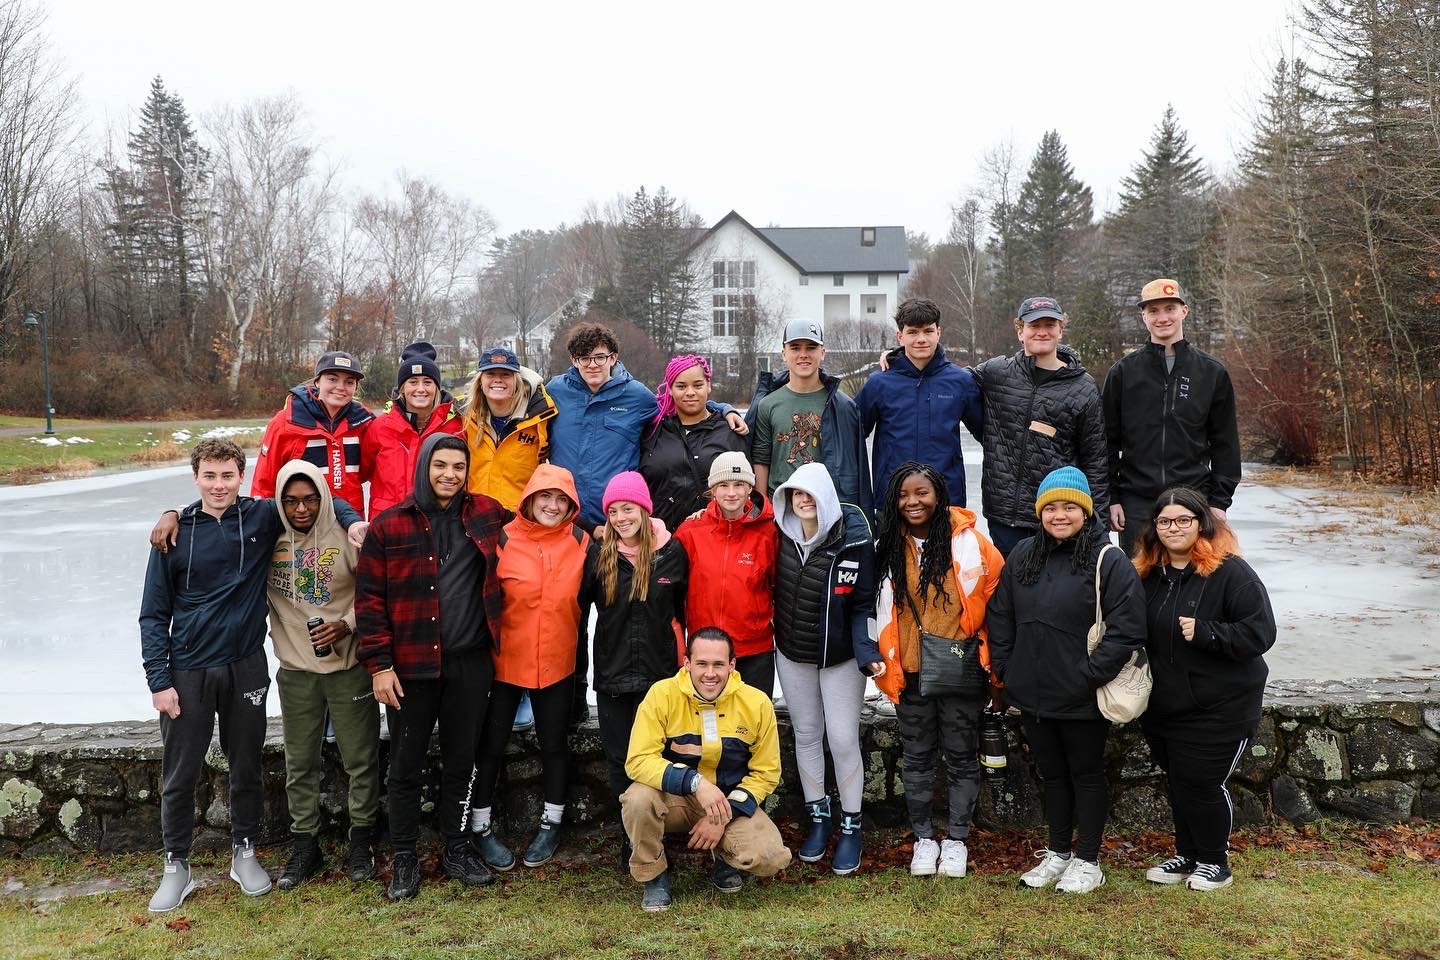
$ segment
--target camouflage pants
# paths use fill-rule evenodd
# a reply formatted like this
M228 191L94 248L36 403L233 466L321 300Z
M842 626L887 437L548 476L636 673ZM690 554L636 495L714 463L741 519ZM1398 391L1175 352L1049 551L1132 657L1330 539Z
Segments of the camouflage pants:
M956 696L924 697L919 694L918 674L907 674L905 686L896 709L903 750L902 781L912 828L918 838L933 838L933 799L938 757L943 750L948 784L948 836L963 840L968 834L979 787L979 766L977 757L979 716L986 698L968 699Z

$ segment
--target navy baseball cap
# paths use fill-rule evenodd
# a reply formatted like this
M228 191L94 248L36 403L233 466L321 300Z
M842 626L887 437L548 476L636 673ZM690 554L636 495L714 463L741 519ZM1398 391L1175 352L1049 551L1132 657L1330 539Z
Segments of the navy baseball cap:
M1047 318L1051 318L1063 321L1065 317L1060 305L1054 298L1043 296L1026 298L1020 303L1017 313L1020 320L1026 323Z
M512 351L502 346L489 349L483 352L480 357L479 372L501 369L519 373L520 368L518 356Z
M341 351L333 351L323 354L316 364L313 377L318 379L322 374L328 372L349 373L354 375L357 379L363 379L364 375L357 360L351 354Z

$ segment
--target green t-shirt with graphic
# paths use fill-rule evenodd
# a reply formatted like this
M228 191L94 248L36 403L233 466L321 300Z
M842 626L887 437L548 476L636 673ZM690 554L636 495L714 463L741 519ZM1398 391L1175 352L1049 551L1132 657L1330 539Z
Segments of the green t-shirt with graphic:
M803 464L822 460L823 440L821 433L822 414L828 398L828 391L824 388L808 393L797 393L785 385L766 395L758 405L752 448L752 463L769 466L768 497Z

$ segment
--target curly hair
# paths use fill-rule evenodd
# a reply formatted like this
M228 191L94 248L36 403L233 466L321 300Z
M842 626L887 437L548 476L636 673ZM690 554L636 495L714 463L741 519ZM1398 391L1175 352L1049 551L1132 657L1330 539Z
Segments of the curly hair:
M192 473L198 476L200 462L205 461L218 461L233 460L237 468L237 472L243 476L246 465L246 456L242 449L231 439L211 437L200 440L192 450L191 459Z
M603 346L608 353L619 353L619 346L614 333L609 327L595 323L581 323L572 329L566 348L568 356L574 358L589 355L596 347Z
M1012 568L1016 582L1031 586L1037 582L1051 555L1063 543L1074 543L1070 566L1071 572L1083 574L1093 586L1095 559L1101 544L1097 517L1090 512L1079 531L1065 541L1058 540L1048 533L1042 524L1023 552L1018 548L1007 562L1007 567Z
M1168 549L1160 542L1153 519L1168 505L1180 506L1196 518L1199 525L1199 534L1191 550L1191 561L1200 576L1209 576L1228 556L1240 554L1238 542L1231 528L1212 514L1206 497L1198 491L1188 487L1173 487L1166 490L1156 499L1149 520L1138 536L1133 563L1142 580L1155 568L1168 562Z
M898 499L904 480L919 475L930 483L935 492L937 502L919 559L917 591L920 602L925 604L928 587L941 601L942 605L948 604L945 587L946 578L951 576L952 560L950 546L952 533L948 487L944 477L933 467L911 460L903 463L895 470L887 486L878 521L880 531L876 551L877 568L881 579L888 577L892 583L897 607L908 600L909 590L904 551L908 532L906 523L899 515Z

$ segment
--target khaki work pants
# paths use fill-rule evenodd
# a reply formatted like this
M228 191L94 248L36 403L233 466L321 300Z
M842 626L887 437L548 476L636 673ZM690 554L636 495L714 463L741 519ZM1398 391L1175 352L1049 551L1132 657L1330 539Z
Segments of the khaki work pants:
M621 797L622 821L633 848L630 864L631 875L637 881L646 882L662 874L667 867L663 835L688 831L706 815L695 797L668 794L642 783L632 783ZM791 862L791 853L784 843L777 828L761 808L751 816L735 816L727 826L715 852L729 865L760 877L769 877L784 869Z

